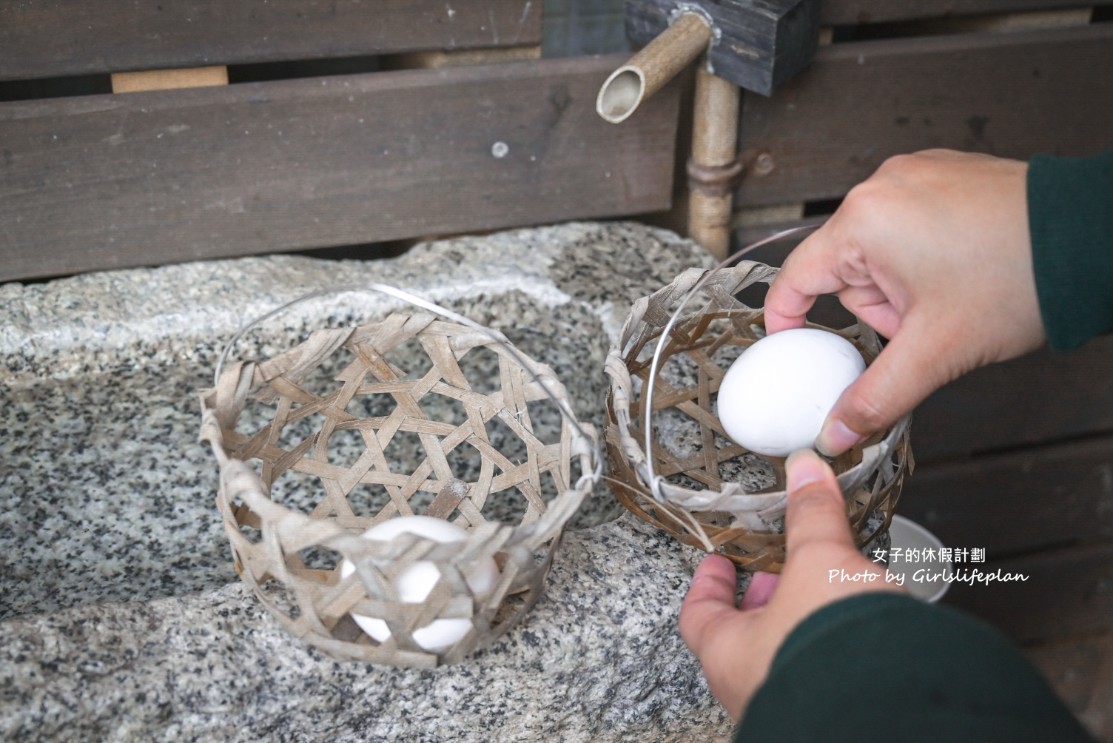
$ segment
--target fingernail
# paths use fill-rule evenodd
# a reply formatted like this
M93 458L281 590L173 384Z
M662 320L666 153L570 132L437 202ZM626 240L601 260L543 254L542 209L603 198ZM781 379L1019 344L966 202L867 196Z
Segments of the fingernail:
M698 578L709 571L716 570L723 572L729 571L733 574L736 570L734 563L728 558L723 555L714 553L710 553L703 557L695 570L694 577Z
M804 449L792 453L786 460L787 489L791 492L799 490L805 486L823 479L826 473L826 465L815 452L809 449Z
M827 419L815 441L816 448L825 456L832 457L840 455L865 439L866 437L848 428L840 419Z
M753 574L740 602L739 609L746 610L756 608L766 605L771 599L779 583L780 575L758 571Z

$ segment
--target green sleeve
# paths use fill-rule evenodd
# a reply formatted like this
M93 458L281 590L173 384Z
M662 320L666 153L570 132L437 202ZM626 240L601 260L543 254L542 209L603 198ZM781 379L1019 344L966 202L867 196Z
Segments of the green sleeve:
M1032 241L1032 254L1039 304L1050 347L1054 350L1066 350L1079 346L1088 339L1113 332L1113 155L1113 151L1093 157L1073 158L1038 155L1030 159L1027 183L1029 227Z
M901 594L872 593L852 597L823 608L801 623L778 650L767 678L752 699L733 740L746 743L935 743L946 741L1073 743L1092 740L1039 674L1003 636L977 620L949 608L930 605Z

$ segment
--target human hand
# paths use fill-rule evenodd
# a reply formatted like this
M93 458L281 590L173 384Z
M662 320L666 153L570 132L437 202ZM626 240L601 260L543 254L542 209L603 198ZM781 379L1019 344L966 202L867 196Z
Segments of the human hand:
M818 449L829 456L840 454L873 433L886 429L938 388L977 367L1039 349L1045 339L1036 293L1027 216L1026 163L982 155L933 150L888 159L872 177L852 189L832 218L791 253L765 299L765 324L769 333L802 326L818 294L837 294L845 307L890 341L880 355L836 403L815 442Z
M698 567L680 613L680 632L687 646L700 661L710 689L735 721L740 720L749 700L766 677L776 651L796 625L819 608L843 598L870 591L903 591L885 580L885 569L867 559L856 549L846 513L845 502L832 470L811 450L794 453L787 461L786 559L781 576L756 572L739 606L735 606L737 579L733 563L719 555L708 555Z

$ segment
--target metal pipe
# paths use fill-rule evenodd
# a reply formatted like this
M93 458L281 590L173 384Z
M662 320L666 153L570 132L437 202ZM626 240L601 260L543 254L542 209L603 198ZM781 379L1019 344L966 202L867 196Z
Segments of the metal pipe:
M679 15L668 28L621 67L611 74L601 87L597 97L597 111L602 118L611 123L620 123L632 115L641 102L649 98L690 63L707 50L713 38L712 26L700 13L684 12Z

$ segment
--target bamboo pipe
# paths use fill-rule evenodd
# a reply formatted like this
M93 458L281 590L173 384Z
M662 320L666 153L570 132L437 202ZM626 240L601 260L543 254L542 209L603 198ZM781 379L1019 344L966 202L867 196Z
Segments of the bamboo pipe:
M621 67L611 74L601 87L597 97L597 112L606 121L617 124L628 118L644 100L650 97L691 62L707 50L713 38L713 32L709 23L701 14L689 11L680 14L669 27Z
M711 73L702 64L697 68L694 101L694 116L691 159L688 164L690 190L688 224L688 234L720 260L727 256L730 248L733 186L742 164L736 159L741 90L732 83Z

